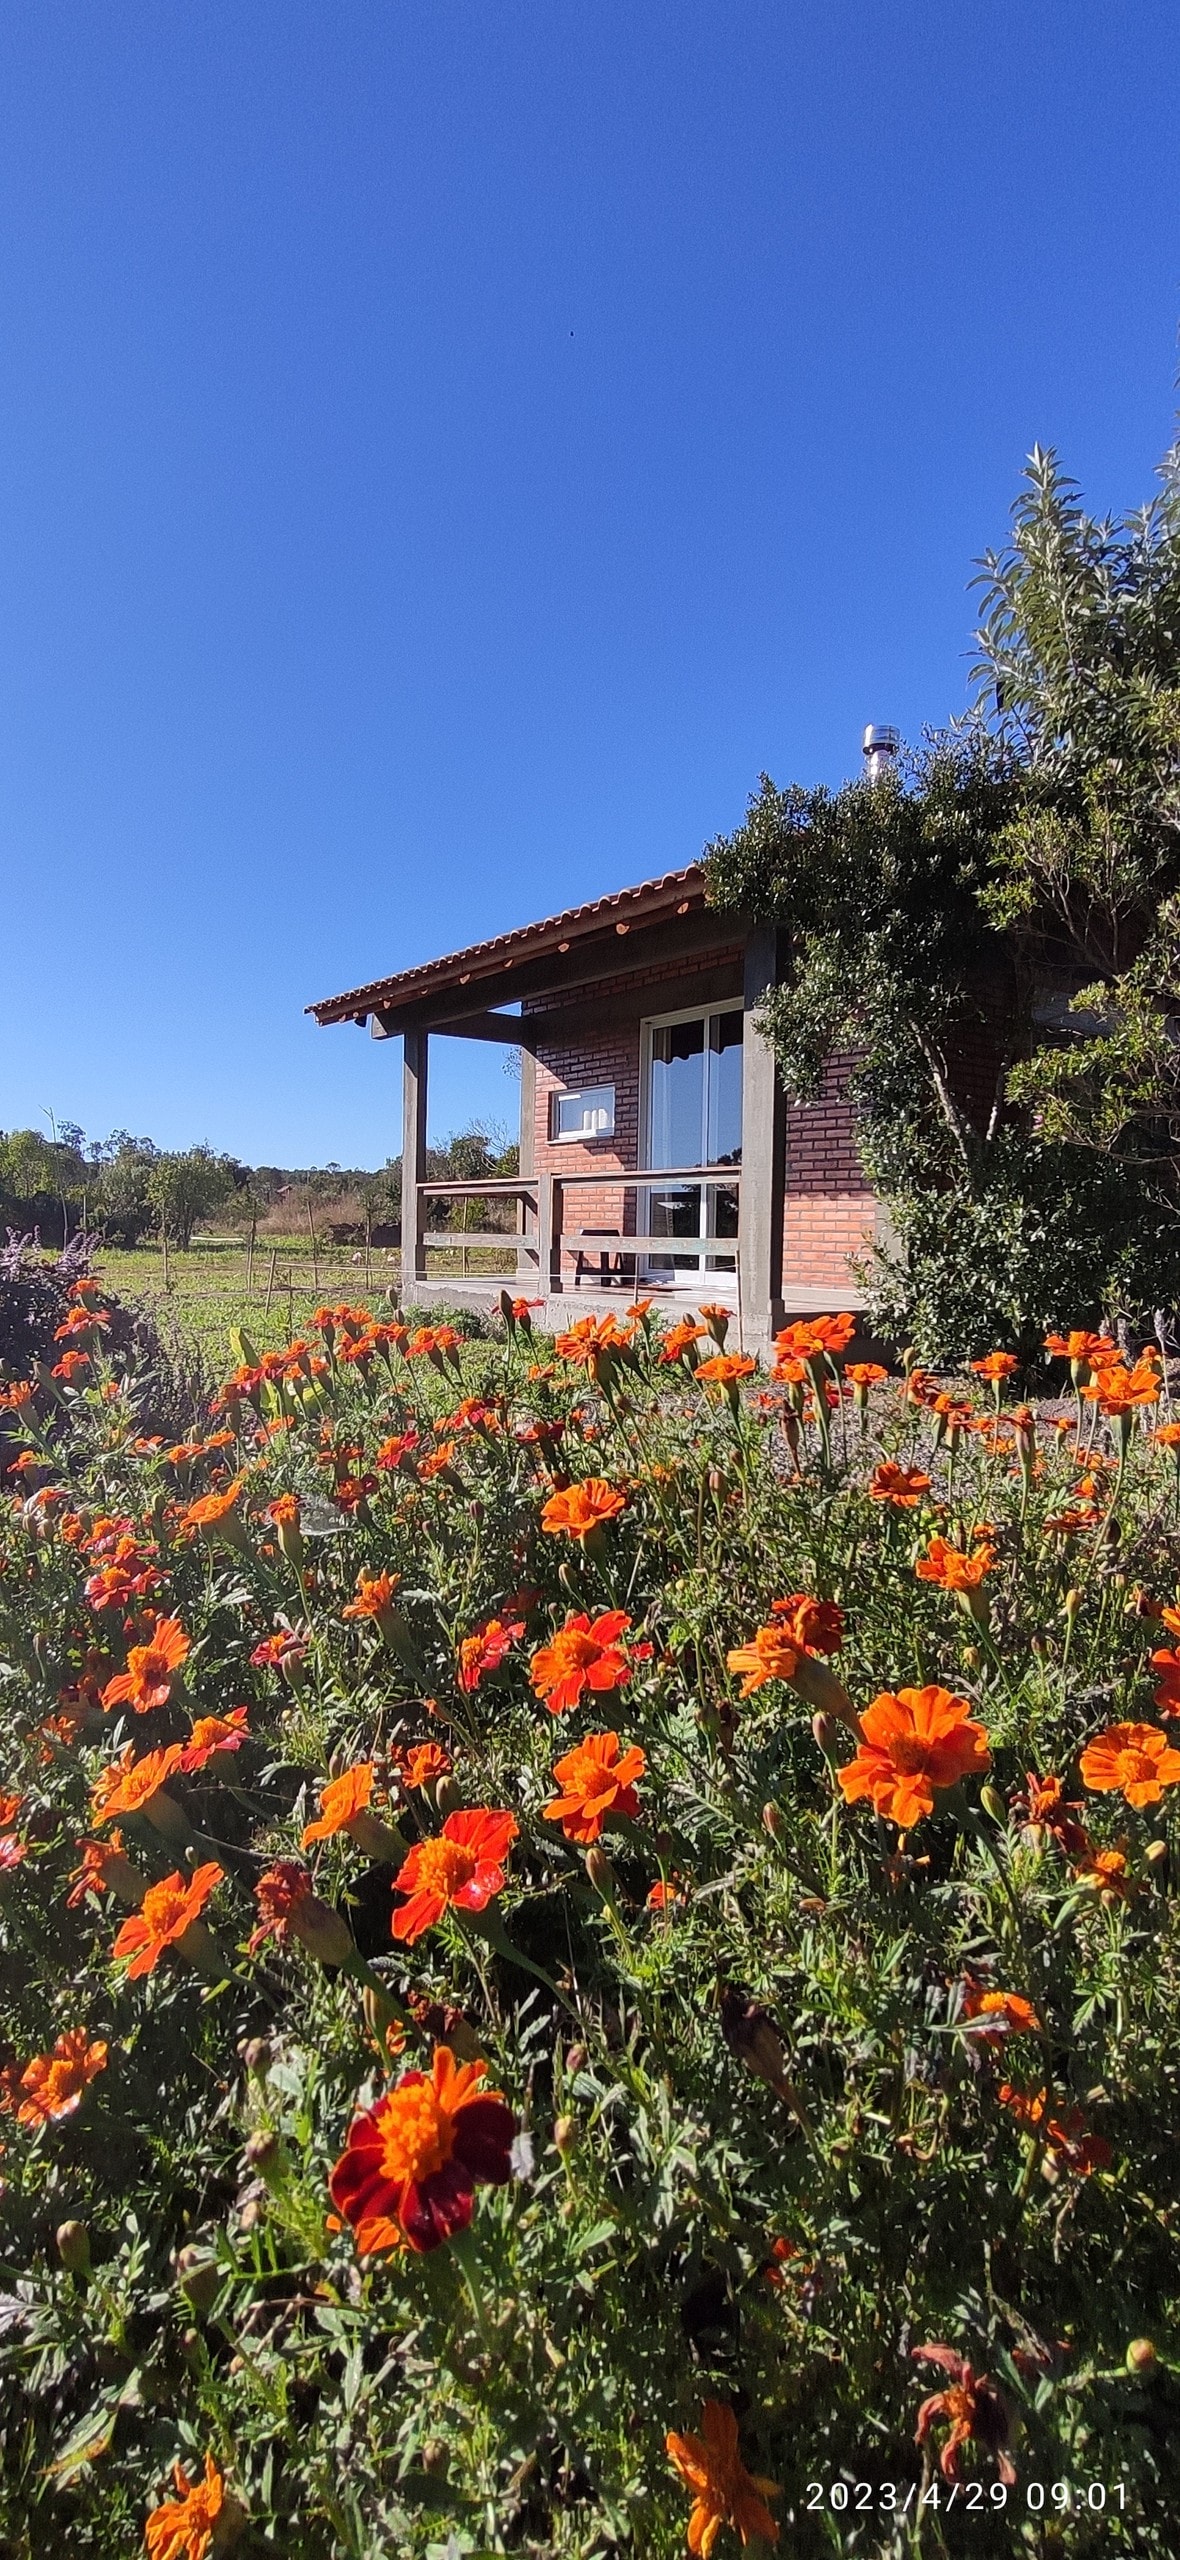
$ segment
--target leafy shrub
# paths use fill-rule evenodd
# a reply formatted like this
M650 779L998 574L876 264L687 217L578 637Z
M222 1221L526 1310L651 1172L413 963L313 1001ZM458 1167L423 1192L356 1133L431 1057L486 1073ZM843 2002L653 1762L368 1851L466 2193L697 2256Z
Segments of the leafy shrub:
M88 1366L13 1406L24 1444L0 1518L0 1900L5 2192L0 2200L0 2540L23 2555L172 2555L644 2555L757 2546L775 2527L792 2554L935 2554L1171 2554L1179 2343L1175 2233L1180 1989L1174 1872L1180 1475L1158 1365L1074 1341L1077 1394L1057 1411L1001 1410L1012 1362L989 1361L967 1391L840 1368L841 1323L790 1329L770 1383L692 1324L664 1330L641 1310L537 1343L515 1309L496 1343L324 1310L320 1339L236 1371L198 1435L169 1446L144 1429L136 1356L111 1349L83 1287L72 1338Z

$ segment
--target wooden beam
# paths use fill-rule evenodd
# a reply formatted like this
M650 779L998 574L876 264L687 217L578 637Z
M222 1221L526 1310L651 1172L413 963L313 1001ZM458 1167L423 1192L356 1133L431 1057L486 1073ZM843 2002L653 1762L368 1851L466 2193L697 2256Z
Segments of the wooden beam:
M426 1136L428 1073L428 1034L424 1029L407 1032L404 1039L401 1225L401 1285L427 1277L423 1235L423 1198L419 1187L426 1170Z
M527 1049L533 1047L534 1033L529 1020L492 1011L483 1011L460 1018L427 1024L442 1036L464 1037ZM382 1039L400 1036L401 1026L393 1016L376 1014L369 1017L371 1037Z
M623 933L613 930L572 942L565 953L550 953L536 959L500 963L493 969L472 973L467 985L452 983L440 988L438 995L384 1008L369 1007L370 1020L379 1010L383 1036L399 1036L409 1029L447 1030L479 1015L481 1002L509 1003L529 997L590 988L609 979L671 960L732 951L745 932L739 920L708 910L697 910L681 917L675 915L636 925Z
M744 1343L753 1350L766 1348L781 1318L785 1165L785 1102L773 1052L754 1026L755 1011L778 978L778 937L774 928L759 926L749 932L745 955L742 1096L742 1177L739 1195L739 1262Z

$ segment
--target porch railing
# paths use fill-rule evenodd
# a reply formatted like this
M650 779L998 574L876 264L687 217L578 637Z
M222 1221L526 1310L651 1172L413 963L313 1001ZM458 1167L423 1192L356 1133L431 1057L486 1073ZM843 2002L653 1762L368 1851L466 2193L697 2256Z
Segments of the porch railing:
M427 1250L494 1249L514 1257L515 1278L539 1284L544 1295L561 1294L566 1286L562 1263L588 1245L594 1254L611 1247L621 1256L703 1263L722 1258L737 1270L740 1258L739 1237L709 1233L684 1236L589 1229L566 1230L566 1194L595 1188L618 1194L673 1190L690 1185L731 1191L741 1184L741 1167L695 1165L690 1167L551 1171L532 1178L428 1181L416 1185L416 1232L403 1240L403 1271L406 1278L427 1278ZM430 1200L453 1202L471 1199L515 1203L517 1231L427 1227L426 1206Z

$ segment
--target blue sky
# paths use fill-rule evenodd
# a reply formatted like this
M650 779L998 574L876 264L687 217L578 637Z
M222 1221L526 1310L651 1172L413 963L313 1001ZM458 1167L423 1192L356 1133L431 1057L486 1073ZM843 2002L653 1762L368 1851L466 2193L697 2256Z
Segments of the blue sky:
M972 560L1002 532L1031 442L1055 442L1098 509L1141 503L1173 429L1180 248L1174 9L1158 0L989 0L969 11L905 0L316 0L12 0L0 19L0 1127L56 1114L288 1163L381 1161L399 1142L398 1049L303 1019L308 1000L684 862L738 820L756 777L835 781L855 766L864 721L938 722L964 703ZM516 1107L497 1052L449 1040L436 1047L434 1131Z

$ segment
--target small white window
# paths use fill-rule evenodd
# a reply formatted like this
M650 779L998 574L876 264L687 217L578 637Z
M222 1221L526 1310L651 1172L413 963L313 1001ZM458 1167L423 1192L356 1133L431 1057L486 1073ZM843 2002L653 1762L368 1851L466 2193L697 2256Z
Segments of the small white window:
M551 1102L551 1138L556 1141L581 1141L613 1137L615 1124L615 1089L613 1085L603 1085L574 1091L554 1092Z

